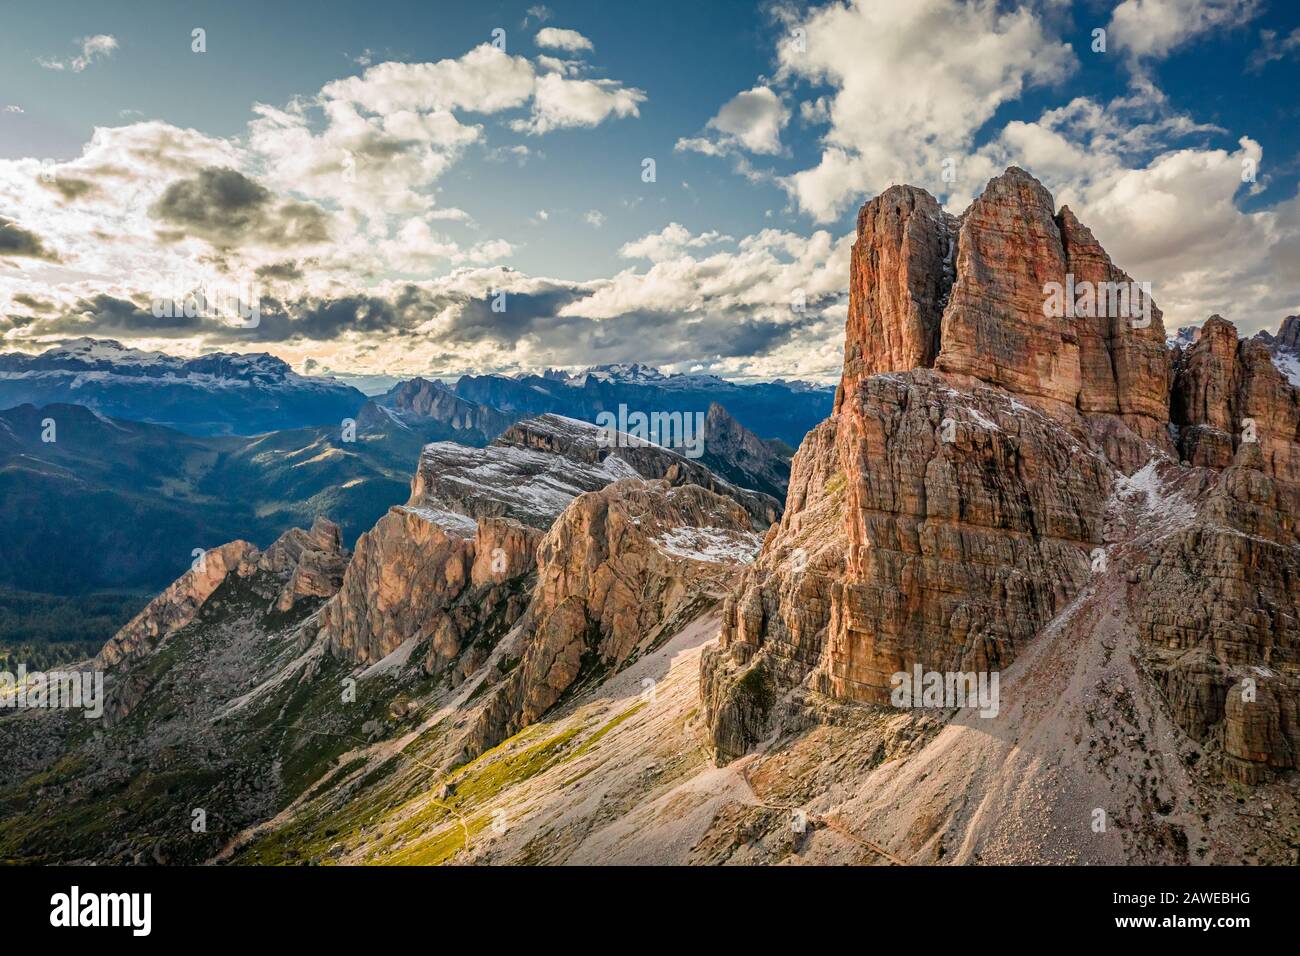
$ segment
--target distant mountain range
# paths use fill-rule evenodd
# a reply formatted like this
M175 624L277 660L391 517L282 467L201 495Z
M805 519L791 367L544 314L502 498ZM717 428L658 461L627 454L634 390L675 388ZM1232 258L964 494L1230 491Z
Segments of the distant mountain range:
M161 424L195 435L254 434L275 430L339 422L352 415L365 403L366 397L356 389L332 379L299 375L280 359L265 353L246 354L218 353L187 359L129 348L116 341L82 338L35 356L22 353L0 354L0 409L28 403L39 406L54 403L80 404L112 417Z
M743 426L765 439L775 439L796 447L807 432L830 413L835 389L797 382L738 384L710 375L668 375L643 365L605 365L575 375L550 370L540 375L505 376L501 375L464 376L455 384L455 395L476 403L521 416L554 413L593 422L601 411L616 411L621 404L633 410L706 413L713 403L721 404Z
M486 444L473 435L455 434L438 419L398 413L367 402L357 415L355 433L346 437L339 426L314 426L251 436L191 436L164 426L109 417L78 405L21 406L0 412L0 533L7 545L0 552L0 586L67 596L105 589L158 589L190 565L191 551L238 537L265 543L287 529L324 513L338 522L349 545L393 504L408 497L410 472L426 442L454 439L464 444Z
M309 426L339 426L344 418L355 417L368 400L362 392L333 378L299 375L280 359L265 353L247 354L219 353L188 359L129 348L116 341L81 338L38 355L0 353L0 408L58 403L83 405L110 417L165 425L193 435L250 435ZM834 389L801 382L735 384L712 375L670 374L640 364L601 365L577 374L549 370L541 374L464 376L453 387L420 377L398 384L377 400L384 406L446 421L456 432L477 433L476 444L484 443L521 418L550 412L592 422L601 411L617 411L620 404L642 411L687 411L705 413L714 402L723 405L737 421L759 436L796 446L812 426L829 414Z

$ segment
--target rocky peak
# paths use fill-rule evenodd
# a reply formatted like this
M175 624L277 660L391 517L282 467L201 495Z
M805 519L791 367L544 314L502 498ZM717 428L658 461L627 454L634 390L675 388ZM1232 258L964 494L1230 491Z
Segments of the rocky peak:
M1031 398L1050 409L1118 415L1143 438L1157 438L1167 417L1168 367L1161 313L1110 257L1068 206L1055 213L1052 194L1026 171L1013 166L992 181L959 219L948 215L926 191L910 186L893 186L861 208L852 259L844 373L837 409L867 375L934 366L961 381L982 381ZM1059 289L1060 314L1053 314L1052 288Z
M713 474L709 469L670 450L624 434L602 440L600 428L589 423L549 414L515 423L485 449L448 442L431 443L423 449L407 504L393 509L360 538L337 597L321 611L321 631L333 653L362 662L376 662L412 638L430 641L426 665L432 673L455 664L461 677L477 662L460 658L466 640L474 631L512 624L523 609L520 596L536 566L535 551L542 537L576 498L624 479L665 481L670 486L697 486L722 496L749 516L750 530L765 530L779 514L779 505L772 497L737 487Z
M1291 351L1300 352L1300 315L1293 315L1285 318L1281 325L1276 339L1279 346Z
M258 567L287 580L271 604L278 611L287 612L301 600L308 597L329 598L339 590L349 557L342 544L342 533L338 525L324 517L317 517L309 530L289 529L263 553L258 562Z
M256 569L260 554L255 546L245 541L234 541L204 552L200 560L153 600L106 642L96 659L96 666L112 666L124 660L144 656L154 649L165 637L189 623L207 600L231 573L248 578Z
M1165 346L1162 316L1141 287L1127 310L1112 310L1099 285L1133 287L1085 226L1024 171L1013 168L995 179L957 221L946 218L923 190L894 187L863 206L851 266L845 371L834 416L808 434L794 460L785 513L724 610L721 641L702 658L701 692L714 746L723 760L844 702L889 703L892 676L912 670L1015 673L1021 656L1067 632L1086 644L1105 631L1127 641L1146 676L1124 678L1149 711L1163 713L1229 777L1252 782L1300 762L1296 654L1300 391L1289 383L1272 338L1240 341L1232 323L1213 316L1187 345ZM1261 687L1258 708L1231 699L1249 674ZM1095 649L1098 662L1077 675L1082 686L1093 686L1113 649ZM955 270L949 278L939 251L956 223ZM1045 294L1055 283L1073 308L1052 313ZM1070 772L1087 779L1096 760L1081 751ZM1288 321L1278 335L1294 341L1297 323Z
M705 418L702 462L719 475L744 488L750 488L783 499L787 490L789 471L789 459L781 455L775 448L739 423L721 404L715 402L710 405Z
M938 353L940 323L955 276L954 261L957 220L943 211L936 199L923 189L911 186L893 186L861 207L857 220L857 238L853 247L850 274L850 296L842 385L838 402L865 377L878 373L932 366Z
M457 396L453 390L443 382L416 377L396 385L386 393L380 401L383 406L403 414L435 419L446 424L455 432L479 432L487 441L498 435L510 425L513 418L495 409Z
M1240 340L1235 325L1216 314L1202 326L1193 344L1175 355L1170 417L1178 435L1180 457L1194 465L1224 468L1235 463L1249 465L1288 482L1300 482L1300 391L1286 373L1291 356L1277 347L1283 337L1293 335L1295 326L1284 323L1279 338L1270 343L1260 337Z
M467 742L467 756L475 755L537 720L585 677L598 670L617 670L727 593L741 567L751 561L762 540L750 528L748 515L736 502L693 484L675 487L666 481L622 481L575 499L541 541L537 553L537 581L517 637L523 653L519 665L494 690Z
M245 579L259 575L271 586L263 592L271 596L270 608L287 612L305 597L328 598L338 591L349 556L342 544L340 527L325 517L317 517L309 530L297 528L286 531L263 552L247 541L237 540L203 552L194 565L154 599L106 643L95 660L98 666L108 667L128 659L139 658L154 650L167 636L190 623L215 591L233 574Z

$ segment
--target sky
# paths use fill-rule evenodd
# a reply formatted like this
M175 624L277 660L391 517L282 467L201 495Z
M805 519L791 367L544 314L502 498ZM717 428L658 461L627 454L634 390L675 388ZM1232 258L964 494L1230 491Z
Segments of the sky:
M1171 329L1221 313L1249 335L1300 309L1300 11L1283 0L1138 0L1015 4L956 0L867 0L825 3L397 2L8 2L0 15L0 349L34 352L85 335L178 354L271 351L304 372L390 379L636 361L750 381L789 377L833 382L841 366L850 251L857 208L892 183L925 186L956 215L1007 165L1023 166L1073 209L1135 281L1148 281Z

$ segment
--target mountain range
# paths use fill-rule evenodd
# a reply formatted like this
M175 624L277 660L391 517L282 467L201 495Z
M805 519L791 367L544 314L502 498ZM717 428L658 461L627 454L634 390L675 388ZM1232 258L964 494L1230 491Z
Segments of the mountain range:
M6 634L29 628L48 635L53 608L111 590L125 609L172 580L190 563L192 550L239 537L267 544L289 528L328 515L349 544L407 495L412 465L428 442L451 441L477 448L488 444L523 416L466 399L440 380L410 379L371 400L334 380L300 376L269 355L215 355L189 360L124 347L117 342L82 339L33 357L14 353L0 356L0 396L28 401L0 414L0 526L10 544L0 557L0 611L18 619L6 622ZM760 440L708 397L712 393L748 395L755 386L734 386L712 377L672 376L639 366L590 370L610 400L654 400L643 382L683 395L705 420L705 462L726 480L783 498L791 451L780 439ZM548 401L546 408L583 415L595 407L579 386L558 393L573 402ZM830 393L807 386L789 387L811 405L829 403ZM87 640L87 628L63 626L67 639Z
M17 861L127 863L1119 864L1300 863L1300 389L1292 376L1300 318L1285 318L1277 334L1244 339L1219 315L1170 340L1154 302L1138 316L1090 307L1053 317L1042 305L1048 283L1131 283L1084 225L1027 172L1012 166L955 217L922 188L895 185L861 207L850 267L843 376L828 415L801 439L782 503L726 480L700 461L529 403L602 390L600 376L474 379L457 397L521 417L483 447L437 441L420 449L405 502L389 509L349 547L334 523L306 520L265 549L240 539L213 548L108 641L92 663L106 680L105 724L94 731L71 709L0 716L11 772L0 788L0 856Z
M216 353L188 359L129 348L116 341L79 338L36 355L18 352L0 353L0 409L19 405L80 404L113 418L164 425L194 435L253 435L308 426L340 426L344 418L355 418L368 399L360 391L333 378L297 374L282 360L264 353ZM485 443L517 419L548 412L592 422L601 411L617 411L620 404L640 410L706 412L714 402L724 405L739 422L764 437L793 446L828 412L834 389L799 382L733 383L711 375L669 374L642 365L605 365L575 375L551 370L541 375L462 376L454 386L419 377L399 383L377 399L381 404L449 422L473 421L478 440Z

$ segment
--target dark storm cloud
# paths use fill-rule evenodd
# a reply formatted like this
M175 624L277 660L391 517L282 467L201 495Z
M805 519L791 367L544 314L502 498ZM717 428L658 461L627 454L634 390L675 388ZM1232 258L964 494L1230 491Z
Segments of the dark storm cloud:
M595 364L633 359L653 364L666 364L724 358L760 356L784 344L802 330L816 326L822 319L811 313L793 322L773 320L765 317L739 315L732 311L699 315L649 311L636 311L597 321L585 318L565 317L558 337L542 339L552 363L568 365Z
M571 325L573 319L557 316L559 311L583 295L577 291L563 288L533 293L506 292L502 311L493 311L495 296L465 299L458 315L452 320L450 335L459 341L472 342L491 341L504 345L509 345L525 335L543 335Z
M326 242L329 238L329 216L322 208L310 203L278 199L270 190L234 169L207 166L192 177L172 182L148 211L153 218L174 228L160 230L165 237L178 238L184 235L198 236L220 248L249 243L280 247Z
M303 272L299 263L292 260L262 266L255 271L255 275L260 279L267 280L294 280L302 278Z
M17 303L24 306L34 312L43 313L52 312L55 307L53 302L41 299L25 293L20 293L13 296L13 300Z
M57 253L46 247L37 235L20 226L13 220L0 217L0 257L5 256L33 258L53 262L60 261Z
M177 315L173 317L155 317L150 305L142 306L131 300L102 294L90 299L79 300L72 310L49 322L42 322L40 329L42 333L62 332L77 335L99 336L104 334L179 335L192 334L202 328L204 320Z
M492 311L492 295L472 296L406 284L386 297L359 293L324 299L307 298L285 301L268 296L261 297L258 324L247 328L217 316L186 318L179 308L175 318L155 317L153 308L132 300L103 295L79 302L71 312L51 320L35 320L41 333L100 336L188 337L199 333L214 347L246 343L329 342L355 335L357 355L385 341L410 340L411 347L448 365L457 364L466 347L487 343L510 351L524 341L545 364L580 365L633 359L655 364L763 356L801 334L817 334L827 322L826 335L836 334L841 320L826 320L814 310L796 317L734 309L688 313L642 310L598 320L560 314L565 307L589 294L585 289L556 284L533 292L506 292L505 311ZM449 324L435 333L415 332L434 317L452 315Z

